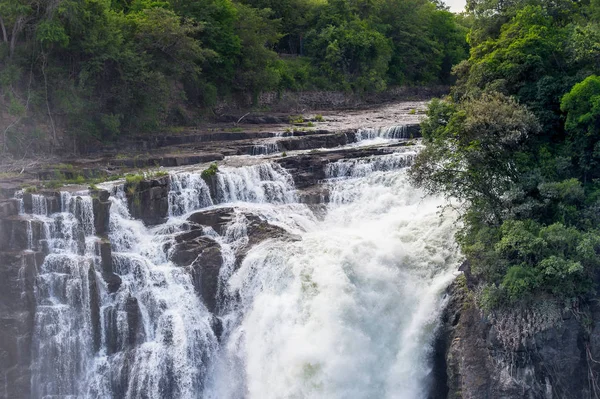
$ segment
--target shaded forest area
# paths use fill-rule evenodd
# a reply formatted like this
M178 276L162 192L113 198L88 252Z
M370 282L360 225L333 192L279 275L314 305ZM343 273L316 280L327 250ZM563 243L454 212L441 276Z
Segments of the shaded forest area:
M243 95L256 103L259 93L269 91L340 90L357 94L382 91L391 86L451 83L451 67L469 55L466 40L468 19L448 12L443 5L424 0L24 0L0 0L0 102L1 152L15 156L28 156L37 152L76 151L80 145L110 141L127 133L158 132L169 126L190 125L210 117L214 105Z

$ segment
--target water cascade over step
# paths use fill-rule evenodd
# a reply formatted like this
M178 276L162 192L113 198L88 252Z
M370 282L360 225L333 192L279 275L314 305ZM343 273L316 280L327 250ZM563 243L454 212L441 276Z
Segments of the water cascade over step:
M406 170L419 148L410 146L351 159L343 159L319 166L331 199L318 216L309 206L299 203L293 175L277 163L265 162L236 167L223 165L209 174L191 170L170 172L168 183L168 221L150 226L132 217L130 195L123 184L108 183L101 186L111 192L108 231L97 232L97 194L60 192L60 208L54 210L44 195L31 195L31 204L22 205L22 217L43 224L42 232L32 232L30 247L43 248L47 255L36 276L34 334L31 387L32 398L204 398L208 399L269 398L426 398L430 381L432 341L442 300L440 295L452 278L459 257L453 241L455 215L438 216L441 199L426 197L408 183Z
M370 140L377 138L388 139L407 139L411 138L409 129L407 125L394 125L396 126L391 126L376 128L364 128L358 129L357 134L356 132L357 141Z

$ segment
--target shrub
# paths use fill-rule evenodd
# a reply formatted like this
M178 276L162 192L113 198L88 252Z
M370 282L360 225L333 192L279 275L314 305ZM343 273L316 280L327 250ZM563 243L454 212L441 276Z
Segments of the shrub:
M216 163L212 163L210 166L201 173L201 177L206 180L216 175L218 171L218 166Z

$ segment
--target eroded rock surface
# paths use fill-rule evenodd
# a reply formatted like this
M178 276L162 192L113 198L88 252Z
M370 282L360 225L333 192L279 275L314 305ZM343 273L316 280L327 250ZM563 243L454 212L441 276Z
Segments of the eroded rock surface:
M596 360L600 354L600 308L595 304L585 306L579 311L565 311L554 304L541 304L529 309L510 309L500 314L488 315L478 308L473 298L474 294L461 276L448 289L449 301L444 313L437 341L434 372L436 379L430 398L443 397L454 399L505 398L525 398L538 399L567 398L580 399L594 397L594 385L598 383L600 364Z

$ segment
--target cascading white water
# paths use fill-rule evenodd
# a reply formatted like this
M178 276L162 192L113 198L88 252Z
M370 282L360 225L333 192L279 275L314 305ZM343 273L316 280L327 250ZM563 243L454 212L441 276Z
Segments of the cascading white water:
M427 396L427 379L433 333L440 309L441 293L453 277L458 255L453 243L454 217L440 219L437 213L441 200L436 198L422 199L422 192L411 187L403 170L390 170L332 182L333 198L344 198L331 204L326 218L301 234L303 240L290 242L268 241L251 250L240 268L228 281L229 290L241 298L241 309L237 310L238 321L227 333L217 371L211 383L211 398L423 398Z
M210 360L217 347L217 341L211 326L213 316L208 312L196 293L189 272L168 261L164 246L174 231L180 231L178 224L150 230L139 221L130 218L123 187L119 186L111 198L110 236L114 271L122 278L121 288L114 294L105 296L102 302L103 328L103 344L88 375L89 386L86 393L91 397L114 398L195 398L202 392L203 382L210 365Z
M376 128L364 128L358 129L356 135L357 141L370 140L377 138L390 139L406 139L410 138L408 129L406 125L394 125L396 126L391 126Z
M407 151L390 153L390 154L345 160L340 161L328 164L325 168L325 175L329 178L365 177L376 171L388 171L398 169L412 165L416 152L412 148Z
M109 239L112 251L112 269L122 283L111 293L104 278L94 225L92 199L89 195L61 193L61 212L49 216L46 200L36 199L32 208L45 222L49 253L40 269L36 293L37 303L32 389L35 397L76 398L201 398L210 399L267 398L426 398L430 351L443 289L452 278L458 255L453 243L454 215L438 218L439 198L426 198L408 183L405 169L413 160L416 146L380 156L340 161L326 166L331 201L323 218L316 218L308 206L298 203L292 176L274 162L234 168L221 165L210 187L197 171L170 174L169 222L150 228L131 218L123 185L114 187L111 198ZM195 210L233 205L235 214L222 232L205 227L202 232L220 245L222 261L219 271L217 315L211 314L198 295L188 269L176 266L169 258L174 236L188 229L185 217ZM249 213L288 231L294 237L274 237L250 249L240 265L236 260L237 251L248 243ZM215 315L220 321L222 332L220 341L215 332Z
M181 216L191 211L213 205L213 202L210 195L210 190L200 173L181 173L177 174L171 174L170 179L169 206L169 216Z
M277 142L268 142L266 143L253 145L251 152L251 155L255 156L262 155L268 155L273 154L279 152L279 146Z
M86 368L93 355L90 288L95 280L95 273L93 265L94 251L91 241L94 233L92 198L86 195L74 196L69 193L62 193L62 212L40 219L44 225L48 254L39 269L35 287L36 307L33 336L32 397L71 397L81 391ZM33 209L36 214L47 214L45 198L33 196Z
M296 199L294 189L292 176L288 173L279 165L272 163L268 163L238 168L221 168L217 176L217 199L219 203L247 202L262 203L273 203L273 204L294 202Z

